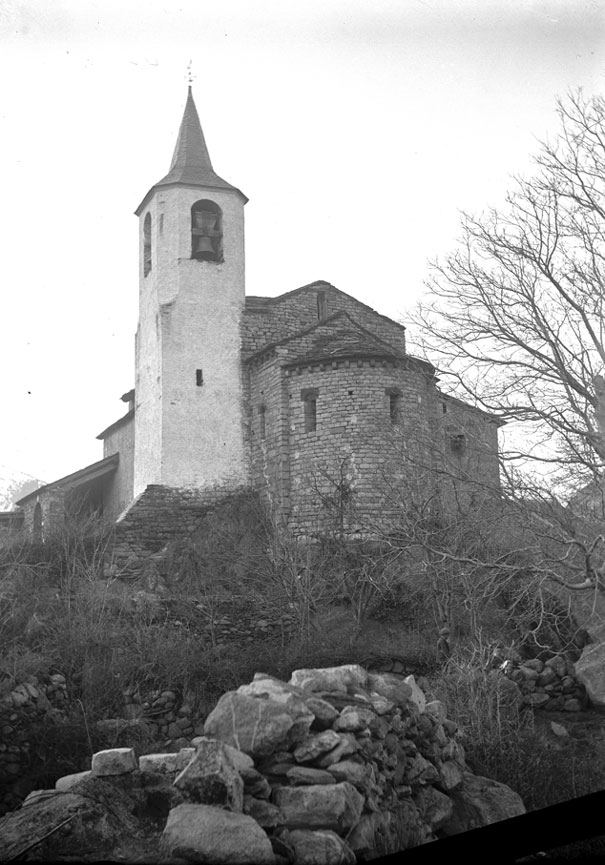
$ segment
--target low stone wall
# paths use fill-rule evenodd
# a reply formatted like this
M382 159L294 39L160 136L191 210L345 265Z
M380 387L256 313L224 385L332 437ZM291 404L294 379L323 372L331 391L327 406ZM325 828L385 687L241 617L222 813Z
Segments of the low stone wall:
M564 655L558 654L545 661L533 659L515 663L508 661L501 668L506 675L519 686L524 703L535 709L554 711L578 712L587 708L589 703L584 686L577 679L574 663Z
M68 702L65 676L56 673L43 680L35 676L31 676L13 688L0 699L0 816L18 806L31 787L28 779L35 756L36 742L32 741L32 728L36 723L44 720L51 713L62 713Z
M287 684L258 672L251 683L223 695L204 723L204 734L176 753L142 755L137 761L132 748L111 749L94 754L90 771L57 779L55 790L34 791L4 825L4 840L0 841L0 859L18 856L25 845L35 845L37 857L54 858L81 853L80 826L86 824L88 851L107 858L118 848L124 859L125 832L136 835L132 814L147 818L153 813L161 840L161 856L227 863L346 865L402 850L524 813L521 798L506 786L470 773L458 730L439 701L428 702L413 678L368 672L357 665L334 668L295 671ZM49 821L61 829L62 821L71 823L69 833L49 832ZM98 845L91 851L91 836ZM104 812L97 806L107 801Z

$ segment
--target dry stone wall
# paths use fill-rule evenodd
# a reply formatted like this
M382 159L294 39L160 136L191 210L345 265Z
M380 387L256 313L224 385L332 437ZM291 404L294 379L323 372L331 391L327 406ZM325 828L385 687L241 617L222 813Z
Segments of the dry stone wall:
M333 668L295 671L287 684L258 672L251 683L223 695L204 723L204 734L176 753L146 754L136 760L132 748L114 748L94 754L90 771L57 779L55 791L34 791L6 825L5 840L0 843L0 858L18 852L18 837L40 835L37 854L48 858L61 852L61 838L45 832L44 815L51 811L57 821L56 796L67 795L72 807L70 819L76 822L79 809L90 809L90 801L111 800L113 813L127 792L132 803L129 813L148 815L153 807L161 834L162 856L226 863L351 865L524 813L521 797L504 785L470 773L458 731L442 703L428 700L412 678L368 672L356 665ZM119 826L111 831L111 819L106 816L103 854L107 855L120 844ZM102 817L93 815L88 821L92 832ZM115 796L108 795L107 783L114 784Z
M33 733L36 724L42 722L52 714L60 713L67 707L68 701L65 676L55 674L42 678L31 676L15 686L0 699L0 815L17 807L21 802L25 794L29 792L29 778L34 762L40 762L40 757L36 758L36 753L39 743L34 740Z

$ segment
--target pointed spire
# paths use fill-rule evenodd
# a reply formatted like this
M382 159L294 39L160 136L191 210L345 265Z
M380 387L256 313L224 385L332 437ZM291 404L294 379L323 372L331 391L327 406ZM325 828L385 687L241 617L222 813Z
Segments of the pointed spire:
M218 176L213 169L198 114L193 97L191 84L189 84L187 99L169 172L149 190L143 201L136 210L137 215L141 212L153 191L158 187L172 185L184 185L210 188L229 189L240 193L247 202L242 192Z
M230 186L216 175L213 169L192 93L192 89L189 85L186 104L169 172L160 184L171 182L188 182L196 184L213 185L218 181L220 186Z

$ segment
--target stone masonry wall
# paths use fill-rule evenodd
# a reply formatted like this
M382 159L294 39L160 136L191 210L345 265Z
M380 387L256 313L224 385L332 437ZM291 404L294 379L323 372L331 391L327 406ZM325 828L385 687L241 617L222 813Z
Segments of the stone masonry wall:
M346 506L344 516L348 530L367 530L388 505L389 488L412 482L409 459L426 466L430 460L430 391L426 377L419 371L403 369L395 364L368 359L337 362L292 370L288 376L290 419L290 451L292 482L291 526L300 532L313 531L331 519L340 520L341 506ZM317 426L315 431L305 432L303 395L309 388L317 391ZM397 389L401 400L397 424L391 422L389 388Z
M392 345L395 350L405 355L405 328L351 297L336 290L331 284L318 282L274 300L262 308L262 313L256 309L247 309L244 316L242 337L244 354L251 354L269 344L278 341L318 322L317 295L321 290L325 293L327 304L327 317L339 311L347 312L357 321L367 329Z

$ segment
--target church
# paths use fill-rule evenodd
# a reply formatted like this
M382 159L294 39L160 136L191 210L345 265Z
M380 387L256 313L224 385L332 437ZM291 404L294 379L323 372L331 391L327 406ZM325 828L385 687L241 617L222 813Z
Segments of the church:
M333 527L352 533L371 531L372 523L396 512L402 501L442 495L452 484L475 490L498 488L498 419L439 391L437 372L431 364L407 353L405 328L322 279L274 297L245 296L244 215L246 195L214 172L190 86L170 169L145 195L135 212L139 219L139 317L135 343L135 388L122 396L126 412L97 436L103 442L103 459L22 497L17 506L25 530L42 537L70 505L95 511L116 522L128 546L158 548L176 532L194 527L198 510L243 490L259 493L277 523L302 536Z

